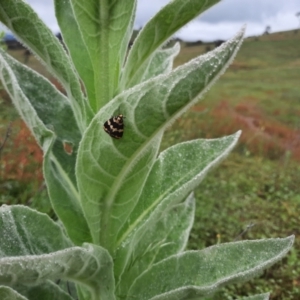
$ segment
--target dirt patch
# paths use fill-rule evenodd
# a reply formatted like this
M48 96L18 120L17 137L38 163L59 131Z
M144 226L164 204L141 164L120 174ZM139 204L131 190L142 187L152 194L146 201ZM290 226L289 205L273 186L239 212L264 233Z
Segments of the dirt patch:
M290 127L275 120L268 118L255 103L240 103L234 107L230 106L227 101L222 101L218 106L211 111L211 116L215 119L216 129L224 134L236 131L236 129L242 129L241 142L245 144L250 151L254 151L272 158L279 158L289 152L293 158L300 161L300 131Z
M42 162L43 156L42 151L36 142L31 133L23 121L19 120L13 121L10 126L11 132L1 152L1 179L6 180L17 180L25 183L28 182L34 182L41 183L43 179L42 168ZM8 125L2 127L0 131L1 137L4 137Z

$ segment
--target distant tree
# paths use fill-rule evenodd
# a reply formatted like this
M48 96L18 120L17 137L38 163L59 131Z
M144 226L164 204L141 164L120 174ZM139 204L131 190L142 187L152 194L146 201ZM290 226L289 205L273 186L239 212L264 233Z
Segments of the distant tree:
M226 41L223 40L217 40L213 42L215 46L215 47L219 47L221 45Z
M296 15L297 18L299 18L299 30L300 28L300 12L297 12Z
M205 52L207 52L211 51L211 46L209 45L208 44L205 48Z
M270 34L271 28L271 26L267 25L265 29L264 34Z
M31 54L30 50L26 49L25 50L23 53L24 61L23 60L24 64L27 64L31 55Z

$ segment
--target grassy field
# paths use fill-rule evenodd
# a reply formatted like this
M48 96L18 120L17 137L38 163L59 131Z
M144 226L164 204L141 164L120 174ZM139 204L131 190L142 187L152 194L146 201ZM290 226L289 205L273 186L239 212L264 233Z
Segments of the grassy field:
M211 173L207 177L195 192L197 203L195 223L190 239L189 249L198 249L218 243L244 239L254 239L272 237L284 237L291 234L296 234L296 243L294 249L284 260L268 270L262 276L242 285L232 286L223 290L211 299L236 299L238 295L243 296L270 291L272 299L300 299L300 252L299 248L300 198L300 31L291 31L246 39L232 65L205 97L167 130L162 146L162 150L172 144L189 139L220 137L242 129L243 133L239 144L225 162ZM52 213L42 183L41 162L41 153L14 111L5 93L1 93L0 132L3 137L11 121L11 134L1 155L0 203L22 203L30 205L42 211ZM176 66L206 52L207 45L184 47L175 62ZM31 56L27 64L47 76L56 84L58 83L49 75L35 58ZM23 62L23 51L14 51L12 55Z
M236 299L235 295L248 295L268 291L272 292L271 299L300 299L300 254L299 250L300 200L300 32L291 31L246 39L232 65L203 99L167 131L163 145L163 149L172 143L202 137L219 137L242 129L243 133L239 144L225 162L208 176L196 191L197 203L196 217L189 244L191 249L206 247L221 242L229 242L238 239L254 239L272 237L283 237L292 234L296 234L296 243L294 249L287 258L264 273L261 277L244 284L226 289L211 299ZM183 48L176 61L177 65L185 62L196 56L205 52L207 45Z

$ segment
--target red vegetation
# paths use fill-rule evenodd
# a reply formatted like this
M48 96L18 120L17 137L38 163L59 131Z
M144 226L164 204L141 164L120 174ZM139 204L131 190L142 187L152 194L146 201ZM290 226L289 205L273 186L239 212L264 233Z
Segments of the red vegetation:
M234 107L230 106L226 101L223 101L210 112L212 118L213 132L223 135L235 132L238 128L243 131L240 141L242 143L252 152L261 154L270 158L279 158L288 152L291 154L292 158L300 161L300 131L292 128L266 116L259 107L252 103L240 103ZM276 112L277 116L280 112Z
M11 133L1 153L1 180L17 180L25 183L30 182L35 182L39 185L43 181L42 166L42 162L43 156L42 151L36 142L31 133L23 121L17 120L11 124ZM2 127L0 131L1 140L5 135L6 127Z
M288 151L293 159L300 161L300 131L289 127L273 119L267 117L257 106L253 100L252 103L240 103L234 107L230 106L226 101L222 101L221 103L209 112L211 122L200 125L204 132L209 133L206 138L217 137L233 133L239 129L243 130L239 145L245 145L249 151L271 158L276 159L283 157ZM36 182L38 186L43 181L42 166L42 161L43 157L42 152L23 121L19 120L13 122L11 126L12 132L1 152L1 163L0 176L2 180L16 180L24 183L31 182ZM188 119L184 121L185 126L193 128L195 124L193 120ZM66 144L64 146L67 153L72 153L72 145ZM204 111L206 107L198 106L193 107L193 111ZM2 127L0 131L1 140L5 135L6 127ZM281 114L277 110L274 115Z

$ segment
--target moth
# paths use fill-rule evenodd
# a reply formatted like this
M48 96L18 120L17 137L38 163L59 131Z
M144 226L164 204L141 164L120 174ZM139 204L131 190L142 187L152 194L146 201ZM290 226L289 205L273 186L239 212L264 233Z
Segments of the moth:
M124 129L124 124L123 119L125 118L122 114L118 114L120 115L114 116L108 120L104 123L103 127L106 133L107 133L112 137L118 139L122 138Z

